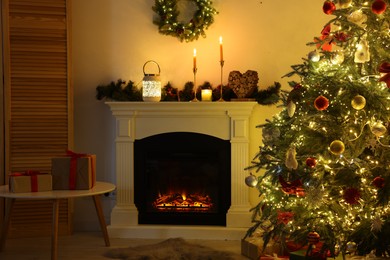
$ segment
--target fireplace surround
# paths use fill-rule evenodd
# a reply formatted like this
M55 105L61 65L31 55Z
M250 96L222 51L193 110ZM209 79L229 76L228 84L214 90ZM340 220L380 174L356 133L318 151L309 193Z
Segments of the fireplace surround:
M108 228L110 236L125 238L160 238L179 237L197 239L241 239L251 224L251 218L248 187L244 183L245 177L248 173L244 169L250 164L249 151L249 124L254 106L256 102L128 102L105 102L110 108L116 120L115 161L116 184L117 188L116 203L111 213L111 222ZM213 137L230 142L230 198L224 198L230 202L226 215L226 221L221 225L183 225L161 224L139 224L139 211L135 202L135 153L135 143L142 139L168 133L195 133Z

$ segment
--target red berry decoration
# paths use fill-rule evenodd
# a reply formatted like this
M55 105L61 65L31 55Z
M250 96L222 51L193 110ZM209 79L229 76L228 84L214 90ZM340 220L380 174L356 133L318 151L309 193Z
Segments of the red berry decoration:
M383 0L375 0L372 4L371 9L373 13L378 14L378 15L383 13L384 11L385 13L386 7L386 2Z
M358 203L360 198L360 193L358 189L354 188L348 188L344 190L343 195L344 200L349 204L353 205Z
M311 168L314 168L316 166L317 162L317 160L315 158L311 157L310 157L306 159L306 165Z
M326 110L328 108L329 104L329 100L325 97L321 95L322 96L317 97L314 102L314 105L316 109L322 111L322 110Z
M317 244L320 240L320 236L317 232L311 231L313 232L309 232L307 236L308 243L314 245L312 244Z
M337 10L336 9L336 5L331 1L325 1L323 5L323 11L324 13L329 15L333 13L333 11Z
M382 177L378 176L377 178L376 176L372 182L373 185L377 188L383 188L385 185L385 179Z

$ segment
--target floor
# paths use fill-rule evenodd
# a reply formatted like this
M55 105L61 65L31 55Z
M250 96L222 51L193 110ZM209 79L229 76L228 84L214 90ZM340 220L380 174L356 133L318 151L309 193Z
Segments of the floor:
M127 247L157 243L162 240L110 238L111 247L109 248L105 247L104 241L100 232L83 232L81 233L76 233L70 236L59 236L58 257L59 260L66 260L70 259L83 260L91 260L110 259L103 256L104 253L111 248ZM50 243L51 241L49 237L40 237L38 238L28 238L18 239L10 238L6 240L4 251L0 253L0 260L41 260L50 259L51 247ZM220 250L233 252L237 254L241 254L241 241L225 241L205 240L187 240L190 242L194 242ZM240 255L236 260L246 260L249 258Z

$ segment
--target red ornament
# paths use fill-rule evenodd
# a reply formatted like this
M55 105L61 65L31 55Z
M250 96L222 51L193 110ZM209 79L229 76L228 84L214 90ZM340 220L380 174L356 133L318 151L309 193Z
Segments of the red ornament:
M306 165L311 168L314 168L316 166L317 162L317 160L315 158L311 157L310 157L306 159Z
M358 203L358 202L360 198L360 193L358 189L354 188L348 188L344 190L343 195L344 200L349 204L353 205Z
M385 179L382 177L378 176L377 178L376 176L372 182L372 183L376 188L380 188L379 189L384 187L385 185Z
M323 11L324 13L329 15L333 13L336 9L336 5L331 1L325 1L323 5Z
M292 212L287 212L279 211L277 212L278 216L277 214L278 223L280 224L282 223L286 225L293 219L294 213Z
M307 236L308 243L314 245L312 244L317 244L320 240L320 235L316 232L312 231L314 232L309 232Z
M321 95L322 96L317 97L314 102L314 105L316 109L322 111L322 110L326 110L328 108L329 104L329 100L325 97Z
M379 72L383 73L387 73L385 75L381 77L379 81L382 81L386 83L388 88L390 88L390 63L388 62L384 62L380 65L379 70Z
M373 13L378 14L378 15L383 13L384 11L385 13L386 7L386 2L383 0L375 0L372 4L371 9Z

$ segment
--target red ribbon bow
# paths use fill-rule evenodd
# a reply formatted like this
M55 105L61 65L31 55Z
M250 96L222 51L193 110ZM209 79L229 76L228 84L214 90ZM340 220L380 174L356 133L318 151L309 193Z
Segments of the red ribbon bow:
M387 73L385 75L381 77L379 81L382 81L386 83L388 88L390 88L390 63L388 62L384 62L380 65L379 70L379 72L383 73Z
M38 175L45 174L38 171L31 170L27 170L24 172L18 172L12 173L9 175L13 177L24 176L30 176L31 182L31 192L38 192Z
M69 188L70 190L74 190L76 189L76 185L77 167L77 159L79 158L88 157L91 155L79 153L72 152L74 151L67 150L66 152L67 156L71 157L70 164L69 184ZM91 169L92 174L94 174L94 169Z

